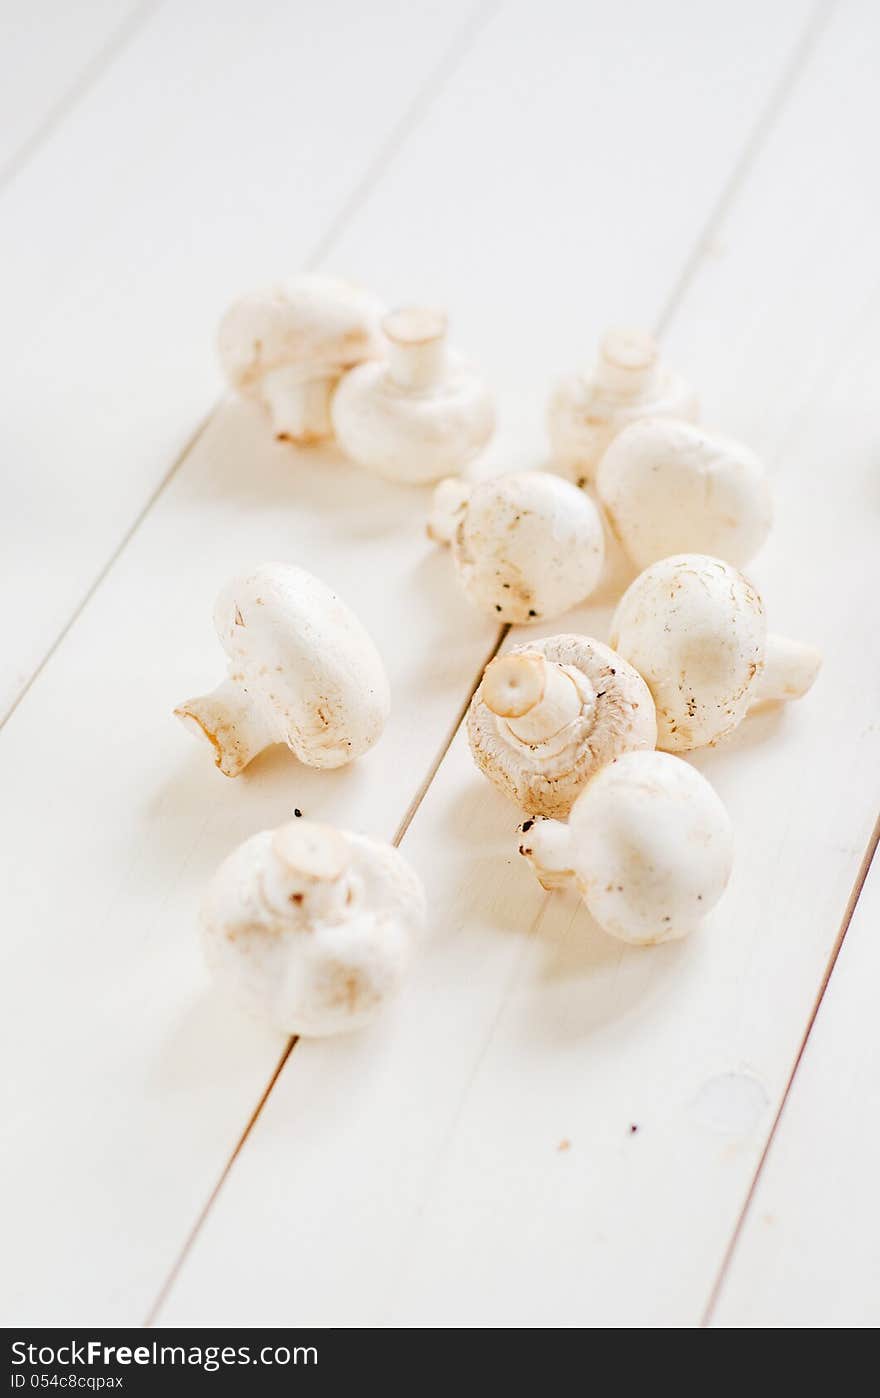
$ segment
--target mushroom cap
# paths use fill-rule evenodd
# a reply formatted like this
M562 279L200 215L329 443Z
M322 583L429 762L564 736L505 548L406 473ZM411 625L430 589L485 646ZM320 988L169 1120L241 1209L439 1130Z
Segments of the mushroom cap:
M210 971L243 1008L286 1034L327 1035L355 1029L370 1021L402 984L414 942L425 926L425 896L419 879L396 848L301 819L275 831L262 831L237 848L220 866L204 897L201 918L203 948Z
M657 715L658 747L668 751L686 751L716 741L737 727L745 715L764 662L766 622L762 601L755 588L739 571L719 559L694 553L665 558L639 574L620 600L611 626L611 643L643 676L653 696Z
M333 430L344 454L389 481L405 481L415 485L427 485L463 470L483 449L495 428L495 406L490 392L471 367L455 355L448 355L449 376L428 393L412 393L398 386L384 363L363 363L345 376L333 397Z
M427 484L464 470L491 438L495 423L494 399L476 371L458 355L448 354L445 377L425 391L414 391L396 384L388 364L376 362L363 363L344 376L335 393L332 408L335 436L348 456L386 479L416 484Z
M604 534L599 514L589 497L561 477L546 472L522 471L495 477L475 484L451 542L460 582L472 603L506 623L525 623L556 618L585 599L597 586L604 563Z
M653 747L656 740L656 724L652 697L642 677L609 647L596 640L576 634L563 634L515 646L508 654L542 656L567 668L581 692L584 706L580 715L545 743L531 744L523 741L485 703L483 682L475 693L467 717L468 738L475 763L503 794L528 813L559 817L567 815L581 790L599 768L628 750Z
M232 580L220 594L213 614L217 633L230 661L230 678L242 686L264 714L278 742L286 743L301 762L324 769L343 765L366 752L378 740L390 712L390 691L384 667L375 645L357 617L328 586L301 568L283 563L267 563Z
M691 931L717 902L726 887L732 867L733 838L730 820L721 800L701 773L684 761L664 752L628 752L600 770L581 793L569 819L569 856L590 914L609 934L629 943L647 945L682 937Z
M336 374L366 359L379 357L385 352L380 326L384 308L377 296L344 280L320 276L302 276L244 296L231 305L220 323L217 343L221 365L229 383L242 394L254 394L265 374L283 367L302 366L304 379Z
M649 418L629 424L611 443L598 464L597 489L611 527L635 565L642 569L667 556L685 552L698 552L720 557L740 567L748 562L763 545L772 524L772 501L764 469L758 457L747 447L683 421L667 418Z
M658 347L651 334L636 330L618 329L607 332L601 343L597 362L590 371L568 375L560 380L550 395L547 411L547 426L556 461L580 484L586 484L612 440L625 426L646 416L696 420L699 410L698 401L688 381L660 361Z

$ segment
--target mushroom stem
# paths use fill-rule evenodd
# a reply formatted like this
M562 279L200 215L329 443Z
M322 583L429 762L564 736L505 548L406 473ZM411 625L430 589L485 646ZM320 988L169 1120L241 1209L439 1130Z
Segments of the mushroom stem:
M345 838L334 828L311 822L298 820L276 829L272 839L273 860L268 863L263 875L263 891L269 904L282 911L289 911L287 905L307 907L310 915L328 918L341 912L352 900L351 883L345 876L351 863L351 850Z
M767 636L764 667L757 680L753 697L748 707L753 708L766 703L787 701L800 698L808 692L815 680L821 665L822 655L815 647L772 633Z
M330 404L333 389L337 380L337 375L326 375L303 379L302 370L295 366L284 366L266 374L261 383L261 395L270 415L276 436L281 439L303 442L317 441L332 436Z
M333 881L338 879L349 863L350 852L344 837L332 827L309 821L305 822L293 821L279 828L273 833L272 850L287 870L308 879L318 881Z
M515 736L525 743L538 743L555 735L582 712L584 701L574 681L563 667L537 653L517 653L496 658L486 669L482 685L483 698L488 708L498 717L504 719Z
M431 509L426 527L429 538L442 545L450 545L455 534L463 512L471 493L471 486L459 477L449 477L439 482L433 494Z
M646 392L655 374L658 357L658 348L652 337L644 332L633 330L613 329L606 334L600 346L599 357L595 372L596 381L605 390L620 397L641 396Z
M277 741L244 688L227 678L212 693L186 701L173 712L190 731L210 742L214 748L215 763L224 774L231 777L238 775L263 749Z
M546 891L554 891L568 886L575 881L575 873L572 866L570 829L566 823L552 819L537 818L532 822L526 822L523 828L519 851L529 862L538 881Z
M383 330L390 344L389 367L392 380L401 388L412 391L421 391L429 388L444 380L446 367L446 316L441 312L419 308L408 308L392 312L383 320Z

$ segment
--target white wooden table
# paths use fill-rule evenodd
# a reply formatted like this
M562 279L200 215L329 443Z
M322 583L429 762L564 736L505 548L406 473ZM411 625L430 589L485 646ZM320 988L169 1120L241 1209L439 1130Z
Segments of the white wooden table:
M0 1314L6 1324L753 1326L876 1325L880 1319L879 870L871 873L880 763L880 631L876 619L880 525L880 285L878 172L880 13L871 0L725 2L408 0L124 0L2 0L0 60L0 426L3 641L0 657L0 1030L3 1040ZM778 509L775 533L753 568L776 627L824 648L823 676L804 704L750 721L729 742L694 758L727 802L737 829L737 864L729 892L702 932L687 943L639 953L605 938L574 899L544 896L514 852L515 813L473 770L458 721L499 632L469 609L423 535L425 495L376 483L336 456L275 445L258 414L221 398L212 340L219 313L237 291L298 268L332 269L374 286L388 301L447 304L458 342L484 365L500 396L500 429L484 470L544 462L543 401L554 373L585 361L607 321L646 323L701 390L705 420L749 440L768 460ZM285 819L292 809L400 842L430 890L430 935L404 999L376 1028L344 1041L288 1043L231 1011L206 982L195 937L197 899L216 864L244 836ZM242 564L278 556L311 567L354 604L383 651L392 679L395 713L379 747L349 770L320 775L276 751L229 783L169 716L175 702L220 678L209 613L218 585ZM564 624L604 637L614 597L609 589Z

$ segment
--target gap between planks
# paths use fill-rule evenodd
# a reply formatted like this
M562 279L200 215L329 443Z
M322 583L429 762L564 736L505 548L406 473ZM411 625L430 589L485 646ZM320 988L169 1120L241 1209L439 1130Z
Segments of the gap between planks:
M748 1189L742 1208L723 1258L699 1328L710 1328L734 1255L751 1209L757 1188L803 1059L804 1054L874 859L880 840L880 814L877 820L847 902L836 938L778 1107Z
M298 1041L298 1037L294 1036L289 1039L261 1096L254 1108L230 1156L193 1225L180 1253L159 1292L144 1322L144 1328L152 1328L159 1311L172 1287L208 1215L264 1106Z
M659 338L672 322L706 257L710 242L743 187L750 169L777 124L833 13L837 0L820 0L796 43L769 98L750 131L719 198L696 239L655 325L654 331ZM496 10L501 0L493 0L473 14L377 154L367 172L304 265L309 271L322 261L345 226L364 203L376 181L391 162ZM268 1083L148 1313L145 1326L154 1327L161 1310L210 1213L299 1040L289 1040ZM480 667L442 745L402 819L392 842L396 847L402 842L454 739L488 663L498 654L512 627L504 625ZM216 406L156 493L157 498L216 410ZM820 1000L833 966L832 962L820 993ZM734 1242L742 1223L740 1218L734 1232ZM851 918L857 895L848 911Z
M122 23L84 66L69 88L37 127L12 154L0 169L0 193L8 186L58 128L62 122L124 51L158 9L163 0L145 0Z

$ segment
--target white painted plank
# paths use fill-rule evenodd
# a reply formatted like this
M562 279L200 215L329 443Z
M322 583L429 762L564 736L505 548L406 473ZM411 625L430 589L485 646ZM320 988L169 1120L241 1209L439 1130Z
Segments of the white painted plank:
M876 1201L880 1162L880 1059L877 1052L876 1005L880 966L880 868L875 861L861 896L787 1100L714 1313L712 1325L722 1328L876 1328L880 1322L880 1226Z
M52 0L0 0L0 186L28 159L40 141L59 123L99 70L112 61L116 50L153 6L143 0L82 0L71 6Z
M698 759L730 807L738 835L736 877L710 925L688 944L645 953L624 949L601 935L573 900L542 896L515 852L515 813L476 775L459 734L402 844L429 884L433 930L412 986L396 1014L356 1040L297 1045L160 1311L160 1323L487 1325L689 1325L698 1321L764 1140L873 820L867 774L879 744L868 724L876 706L880 637L862 646L847 694L849 721L832 746L842 696L830 677L853 664L852 637L871 559L873 321L855 326L878 276L870 238L874 193L853 175L867 157L875 110L871 46L851 8L842 12L720 231L726 255L713 248L670 339L679 361L697 367L715 422L733 427L776 390L753 438L772 458L781 521L755 575L766 591L775 623L826 647L827 675L799 710L757 718L729 744ZM835 211L849 202L862 225L832 275L812 277L810 305L789 318L805 273L843 238ZM570 332L571 265L550 259L540 290L559 320L553 343ZM814 341L804 332L807 315L829 333L825 376L804 402L804 375L814 369ZM490 241L507 286L518 257L515 222ZM596 301L605 310L615 284L610 241L607 255L592 261ZM831 93L848 94L836 139L815 130ZM595 605L564 625L606 635L610 607ZM845 535L848 548L830 573L814 566L831 538ZM803 482L819 479L834 454L835 492L806 491ZM527 348L536 295L516 322ZM461 80L482 87L474 51ZM826 196L816 202L817 161Z
M213 346L215 324L229 299L247 286L296 270L314 251L419 92L422 82L441 67L478 10L475 0L445 0L415 7L399 0L360 5L348 0L292 5L285 0L193 0L161 7L0 200L0 302L3 308L0 372L3 388L0 452L7 486L0 523L0 590L17 601L8 613L0 672L0 716L8 710L220 391ZM355 256L341 270L357 277Z

